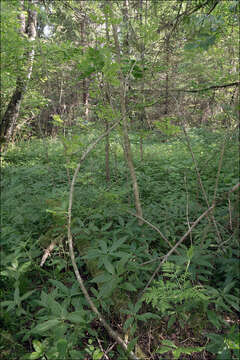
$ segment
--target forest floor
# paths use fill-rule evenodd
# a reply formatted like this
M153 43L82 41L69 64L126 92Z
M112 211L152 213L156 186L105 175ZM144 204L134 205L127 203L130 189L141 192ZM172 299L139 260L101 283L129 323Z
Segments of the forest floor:
M163 238L158 231L145 222L140 227L135 216L131 184L124 158L120 137L114 133L110 137L110 182L106 181L105 170L105 146L104 141L96 147L82 165L75 187L72 228L77 264L96 305L105 315L110 324L121 333L131 339L133 350L137 342L147 359L238 359L239 349L239 233L239 200L237 192L228 193L239 181L239 160L237 134L226 135L222 132L196 128L189 133L189 142L182 136L164 139L155 133L144 138L142 152L138 134L131 134L134 160L143 210L144 218L164 234ZM66 229L70 179L86 145L97 135L93 132L66 139L36 139L23 142L9 148L2 161L2 189L1 294L1 315L2 331L0 349L2 358L15 359L119 359L126 360L126 355L107 334L91 311L76 282L69 255ZM180 239L199 216L211 205L214 199L216 203L214 214L216 227L207 216L196 226L175 253L171 255L147 290L140 305L136 302L138 294L143 290L162 257L171 249L164 239L173 245ZM50 255L40 267L44 254L51 244Z

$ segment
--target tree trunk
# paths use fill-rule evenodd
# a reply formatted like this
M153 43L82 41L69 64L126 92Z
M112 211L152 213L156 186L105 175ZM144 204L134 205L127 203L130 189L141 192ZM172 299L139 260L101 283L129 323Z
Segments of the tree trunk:
M134 196L135 200L136 214L142 218L142 210L140 201L138 185L135 171L132 158L131 146L128 134L128 129L126 109L125 96L125 83L123 74L121 70L119 71L120 77L120 96L121 112L123 124L123 129L124 147L125 155L127 162L132 182ZM121 55L119 42L116 25L112 24L113 33L116 51L117 53L117 61L121 67ZM139 220L139 224L141 225L143 221Z
M164 113L166 116L169 112L169 70L170 52L170 39L168 35L167 36L165 40L165 44L166 60L166 66L167 66L165 82L165 108Z
M5 148L12 138L14 134L16 127L22 100L27 89L28 83L31 77L34 58L34 47L30 51L25 53L26 65L27 70L24 75L19 75L16 81L16 88L11 98L1 122L0 134L1 138L1 143L5 143ZM31 9L28 9L28 20L26 25L26 19L24 11L24 0L21 0L22 12L19 16L20 24L20 32L24 37L27 33L29 41L34 41L36 37L36 30L37 12ZM32 4L34 0L28 0Z
M83 79L82 82L82 100L85 114L85 120L88 121L89 119L89 84L88 79ZM87 43L85 35L85 18L83 18L80 24L81 38L81 44L83 49L83 53L84 53L84 49L87 44Z

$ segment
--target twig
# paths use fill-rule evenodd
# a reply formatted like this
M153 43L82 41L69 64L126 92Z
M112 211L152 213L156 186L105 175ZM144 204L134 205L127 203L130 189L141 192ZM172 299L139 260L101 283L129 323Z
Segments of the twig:
M229 190L228 195L228 203L229 217L229 221L230 229L233 230L232 221L232 212L231 205L230 194L235 191L240 187L240 183L239 183L235 185Z
M229 224L231 232L233 228L232 225L232 216L231 205L231 201L229 197L228 199L228 203L229 217Z
M173 245L171 243L162 233L156 226L152 224L147 220L140 216L131 212L132 211L127 211L127 212L141 220L143 222L147 224L152 228L158 232L165 242L167 242L167 243L171 248ZM177 251L178 255L180 254Z
M214 209L215 205L214 203L211 207L210 207L201 215L199 217L193 224L191 227L182 237L169 252L165 255L163 259L158 266L154 272L152 276L145 287L140 296L139 299L141 299L143 295L146 291L149 286L158 272L163 264L167 261L168 258L176 249L188 236L195 227L210 211Z
M105 354L107 354L116 346L117 342L114 342L105 352Z
M56 240L55 240L53 241L52 241L50 245L46 248L48 249L45 249L44 254L41 261L40 266L41 267L42 267L47 259L51 254L51 253L54 248L56 244Z
M219 161L218 169L215 185L213 201L214 202L216 201L216 197L218 188L218 184L221 170L222 166L224 151L225 151L226 137L225 137L222 148Z
M82 163L95 146L106 136L118 125L120 121L118 121L112 126L104 133L96 139L93 143L89 145L85 152L83 154L75 170L72 180L70 190L69 198L68 217L68 234L69 250L72 263L73 267L77 280L84 295L89 305L92 310L97 316L99 320L104 327L107 331L110 337L111 337L128 353L130 358L134 360L139 360L132 351L130 352L128 351L128 347L121 337L118 332L114 331L110 325L107 322L103 316L98 310L92 300L85 286L77 266L73 246L73 242L71 228L72 209L74 190L76 180Z
M151 263L161 260L164 256L160 256L162 257L158 257L154 259L144 262L140 264L139 265L139 266L143 266L148 264Z
M191 144L188 136L184 124L182 127L184 132L188 147L191 154L192 159L195 167L195 169L200 187L205 201L207 206L209 207L210 206L206 193L205 189L203 185L200 173L195 156L193 152ZM218 228L216 221L213 215L214 214L210 214L210 218L215 228L216 232L219 242L220 244L222 241L222 239L220 234Z
M188 228L190 229L189 214L189 195L188 191L187 182L186 174L184 174L184 181L186 192L187 201L186 202L186 215ZM192 246L192 233L190 233L190 238L191 244Z
M109 360L109 358L103 348L101 342L99 338L97 336L97 341L101 350L102 351L104 355L103 355L106 360Z
M170 89L170 91L180 92L195 93L199 92L206 91L213 89L220 89L229 87L238 86L240 85L240 82L238 81L235 82L227 84L217 85L213 85L206 88L198 89L189 90L185 89Z

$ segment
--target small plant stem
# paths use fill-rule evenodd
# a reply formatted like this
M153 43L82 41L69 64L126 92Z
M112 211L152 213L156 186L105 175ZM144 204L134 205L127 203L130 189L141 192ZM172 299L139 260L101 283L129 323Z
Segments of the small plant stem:
M163 259L158 266L151 277L144 289L140 295L139 300L141 299L143 295L146 291L149 286L160 269L162 265L166 262L168 258L176 249L188 236L195 227L208 213L214 209L215 205L214 203L212 206L207 209L204 213L200 215L196 221L195 221L191 227L172 248L164 257Z
M225 151L226 137L225 137L222 148L219 161L218 170L216 179L214 192L213 201L214 202L216 201L216 197L218 188L218 184L221 170L222 166L224 151Z
M143 222L150 226L152 228L157 231L164 241L172 248L173 246L171 243L158 228L147 220L137 214L132 213L131 211L126 211L130 214L136 217L142 221ZM179 254L177 255L180 255L178 251L175 251Z
M191 144L185 128L183 124L183 131L185 135L188 147L192 157L199 184L206 203L208 207L210 206L202 181L200 173L195 156L193 152ZM220 244L222 241L222 239L220 234L218 228L215 218L211 212L210 217L210 218L215 228L216 232L219 242Z
M189 195L188 191L187 182L186 174L184 174L184 181L186 192L187 201L186 202L186 215L188 228L190 229L189 214ZM192 246L192 233L190 233L190 240Z

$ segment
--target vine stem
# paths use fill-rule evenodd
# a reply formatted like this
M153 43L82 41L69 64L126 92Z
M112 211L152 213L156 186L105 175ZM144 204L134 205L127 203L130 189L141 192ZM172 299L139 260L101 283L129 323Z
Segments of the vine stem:
M110 337L112 337L128 354L131 359L135 360L139 360L133 352L129 352L128 349L127 343L123 340L118 332L112 329L112 328L107 322L103 316L98 310L91 298L85 286L81 275L78 269L75 258L71 228L72 214L72 209L73 199L75 184L81 165L88 155L102 139L106 136L118 125L120 120L113 125L104 133L100 136L91 144L88 147L81 157L79 162L75 170L72 180L70 188L69 198L68 215L68 237L69 249L71 260L76 277L80 287L91 309L97 316L99 320L104 327L107 331Z

